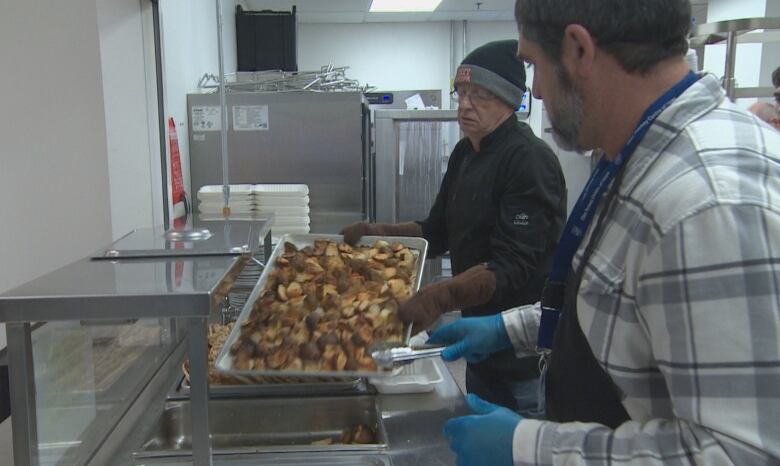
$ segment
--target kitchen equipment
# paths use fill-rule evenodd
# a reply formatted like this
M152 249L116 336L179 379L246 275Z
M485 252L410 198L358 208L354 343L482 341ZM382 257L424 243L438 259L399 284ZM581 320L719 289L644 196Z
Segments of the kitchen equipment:
M438 109L442 108L442 91L439 89L431 90L415 90L393 91L374 91L366 93L366 98L369 104L370 110L379 110L396 109L407 110L407 99L419 97L419 101L427 108L434 108Z
M378 223L399 223L423 220L427 217L436 198L448 164L449 156L460 138L456 110L387 110L378 108L374 110L375 134L375 152L372 162L371 180L374 220ZM441 257L427 260L424 272L423 285L435 282L443 276L449 276L449 272L444 270Z
M230 157L229 180L237 184L282 183L306 184L309 190L311 230L320 233L336 233L346 225L368 218L367 161L370 128L369 115L362 92L324 92L291 91L287 92L228 92L227 97L228 129L227 134ZM197 192L203 185L221 185L220 140L220 110L218 94L188 94L187 99L189 122L189 137L191 192Z
M206 372L206 321L212 316L219 316L219 304L252 254L261 255L263 246L270 243L270 225L263 221L237 222L224 220L211 223L192 223L181 229L150 228L136 231L101 249L95 258L85 257L0 295L0 322L6 323L9 363L12 384L14 464L124 464L130 454L118 458L117 449L133 447L124 443L151 406L162 406L163 393L170 388L185 352L189 352L193 382L191 397L193 417L194 464L207 464L210 460Z

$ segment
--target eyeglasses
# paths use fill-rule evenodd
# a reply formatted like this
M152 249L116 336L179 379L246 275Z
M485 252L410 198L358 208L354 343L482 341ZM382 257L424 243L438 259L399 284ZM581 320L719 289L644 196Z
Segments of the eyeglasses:
M486 102L492 100L496 98L496 96L489 92L485 91L473 91L469 89L463 89L459 90L457 87L451 91L450 95L454 98L462 101L468 98L472 102Z

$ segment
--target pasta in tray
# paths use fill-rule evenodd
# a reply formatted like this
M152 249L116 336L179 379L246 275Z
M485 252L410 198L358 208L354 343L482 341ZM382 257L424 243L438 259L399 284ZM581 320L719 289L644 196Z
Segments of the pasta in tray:
M419 253L399 243L393 244L380 240L370 246L355 246L322 239L300 249L291 243L284 244L284 253L278 257L263 290L255 302L251 313L240 329L240 336L230 349L234 368L243 371L289 371L302 372L379 371L368 350L375 342L404 341L404 326L397 316L398 303L411 296Z
M230 323L226 325L209 324L208 329L208 357L207 361L208 367L208 378L210 384L221 385L239 385L247 382L238 377L223 374L216 370L215 363L218 355L226 341L234 324ZM188 383L189 383L189 360L186 358L182 365L182 370Z

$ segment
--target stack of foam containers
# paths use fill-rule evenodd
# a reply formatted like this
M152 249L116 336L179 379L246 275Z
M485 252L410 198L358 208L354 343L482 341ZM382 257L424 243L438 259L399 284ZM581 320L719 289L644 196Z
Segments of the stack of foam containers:
M309 187L304 184L255 184L252 189L255 201L256 212L260 215L273 214L274 218L272 229L275 238L284 234L292 234L309 233L310 229Z
M249 184L239 184L237 185L230 185L230 195L228 204L233 214L252 214L256 209L255 195L253 192L253 185ZM221 215L224 204L223 185L207 185L202 187L198 190L197 197L199 202L198 209L202 214L217 214Z

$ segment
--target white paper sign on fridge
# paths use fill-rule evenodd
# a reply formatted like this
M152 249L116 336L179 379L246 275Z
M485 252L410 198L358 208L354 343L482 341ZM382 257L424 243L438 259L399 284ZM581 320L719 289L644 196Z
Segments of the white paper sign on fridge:
M234 131L267 131L269 127L268 105L233 106L233 127Z
M410 97L405 99L407 110L422 110L426 108L424 102L419 94L415 94Z
M221 131L221 112L219 106L193 106L191 110L191 118L193 131Z

